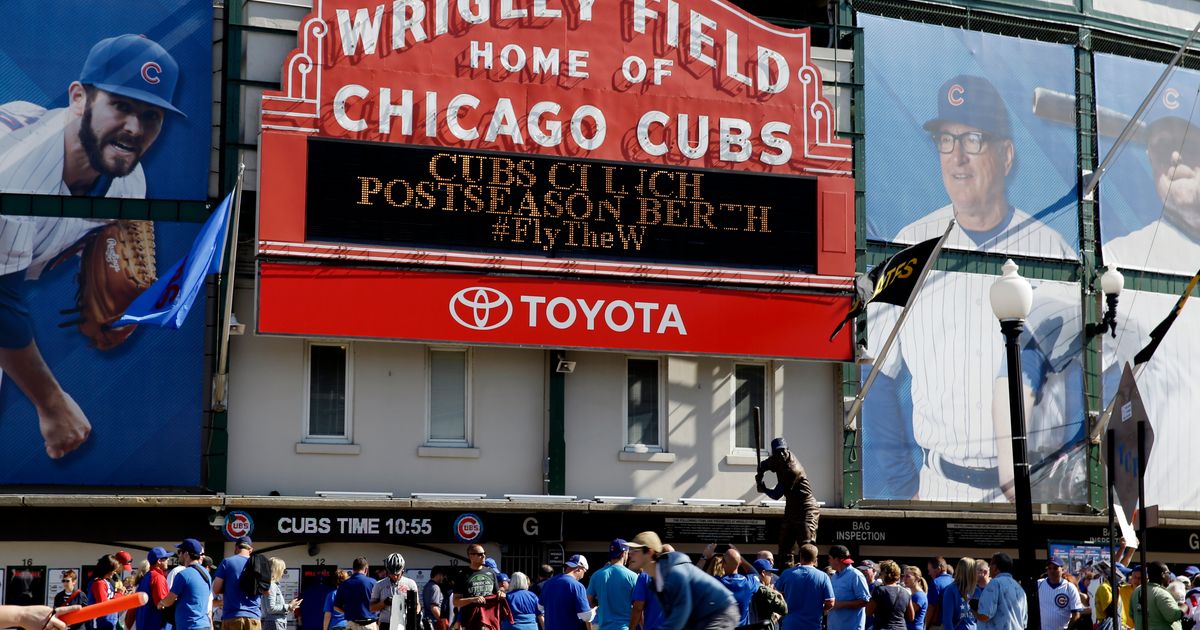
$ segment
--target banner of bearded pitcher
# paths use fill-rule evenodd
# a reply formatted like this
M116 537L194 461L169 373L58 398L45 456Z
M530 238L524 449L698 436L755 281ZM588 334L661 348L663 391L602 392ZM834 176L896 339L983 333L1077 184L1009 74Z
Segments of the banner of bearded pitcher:
M203 200L208 197L212 90L212 4L187 0L70 0L52 3L17 0L8 7L11 18L0 52L0 193L76 197L179 200ZM103 350L81 332L76 309L82 248L109 219L0 215L0 278L7 321L0 326L0 348L6 374L0 384L0 445L0 454L11 463L0 476L0 484L71 486L199 486L204 324L201 316L177 331L136 330L115 347ZM153 272L186 254L200 224L159 222L141 230L143 265ZM38 388L17 374L43 367L58 387ZM99 242L105 262L119 253L114 243ZM183 219L203 222L204 214Z

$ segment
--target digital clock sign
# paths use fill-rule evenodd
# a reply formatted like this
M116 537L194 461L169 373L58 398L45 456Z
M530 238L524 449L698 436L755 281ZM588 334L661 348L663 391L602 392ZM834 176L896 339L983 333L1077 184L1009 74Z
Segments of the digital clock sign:
M416 146L331 140L313 137L308 140L308 175L306 209L306 240L476 251L575 259L678 263L720 267L747 267L812 272L816 265L817 187L816 178L686 168Z

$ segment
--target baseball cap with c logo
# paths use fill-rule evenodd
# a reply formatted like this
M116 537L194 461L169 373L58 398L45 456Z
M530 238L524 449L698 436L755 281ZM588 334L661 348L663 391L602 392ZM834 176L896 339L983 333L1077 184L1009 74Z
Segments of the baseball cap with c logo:
M157 43L141 35L125 34L102 40L93 46L86 59L79 79L80 83L156 106L186 118L185 114L173 104L179 73L178 64L168 52Z

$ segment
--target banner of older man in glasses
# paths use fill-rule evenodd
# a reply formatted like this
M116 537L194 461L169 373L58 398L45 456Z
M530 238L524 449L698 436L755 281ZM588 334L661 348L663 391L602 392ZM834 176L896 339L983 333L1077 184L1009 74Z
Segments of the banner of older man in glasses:
M1148 109L1138 122L1129 143L1120 150L1104 176L1100 190L1102 248L1104 261L1124 268L1141 269L1191 276L1200 268L1200 130L1197 105L1200 100L1200 72L1178 67L1154 96ZM1095 63L1100 157L1104 159L1112 150L1117 137L1167 66L1161 63L1097 54Z
M945 244L952 249L1075 260L1078 250L1075 129L1035 115L1030 106L1038 90L1074 94L1074 54L1071 47L863 15L866 72L867 236L872 240L909 244L941 236L952 218L957 221ZM1002 340L986 294L995 276L934 270L914 304L913 311L863 408L864 494L865 498L971 502L1004 500L1012 495L1011 470L1004 460L1009 421ZM1035 310L1027 326L1038 338L1025 345L1030 434L1038 444L1030 458L1042 475L1034 490L1038 499L1057 502L1084 501L1078 482L1083 479L1080 349L1079 287L1072 283L1041 282L1035 292ZM896 320L900 307L883 304L868 308L869 349L877 351Z
M1100 186L1101 249L1104 262L1126 269L1139 269L1174 274L1191 277L1200 266L1200 72L1177 67L1153 97L1147 110L1135 125L1131 140L1118 151ZM1189 425L1200 399L1195 387L1189 386L1193 375L1200 373L1200 302L1188 300L1137 381L1156 438L1154 449L1147 463L1147 502L1168 509L1193 509L1200 497L1200 482L1176 475L1172 465L1186 459L1200 447L1200 435ZM1165 69L1165 64L1099 54L1095 61L1096 74L1097 126L1101 159L1112 152L1116 139ZM1118 308L1118 336L1114 341L1105 336L1106 349L1114 346L1115 362L1124 363L1149 341L1148 333L1173 309L1179 294L1124 290ZM1105 402L1117 391L1106 360Z

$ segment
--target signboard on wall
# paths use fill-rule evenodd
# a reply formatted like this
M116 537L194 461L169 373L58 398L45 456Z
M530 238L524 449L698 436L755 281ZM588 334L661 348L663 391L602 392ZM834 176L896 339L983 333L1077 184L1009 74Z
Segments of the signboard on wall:
M207 196L211 139L212 34L213 14L210 3L181 0L131 3L126 0L72 0L50 3L33 0L13 0L4 6L10 18L0 56L0 192L101 197L204 200ZM53 42L46 39L46 25L53 25ZM133 112L140 122L125 126Z
M1075 52L1071 46L860 14L864 34L867 183L867 238L897 243L915 243L943 234L952 215L957 219L945 246L966 251L1077 260L1079 232L1075 119ZM863 408L862 465L864 499L974 503L1011 501L1013 472L1000 455L1010 449L1004 352L987 293L995 276L936 269L930 273ZM1084 343L1078 283L1036 282L1022 367L1034 399L1028 435L1034 501L1054 503L1086 502L1082 350ZM881 303L868 308L868 347L881 348L901 309Z
M392 244L489 252L605 259L814 270L816 258L816 178L795 176L767 176L736 171L690 169L440 148L309 139L308 171L321 176L308 178L305 225L307 240L339 243Z
M533 347L620 349L652 352L699 353L736 356L849 360L853 357L849 334L830 342L827 335L849 308L840 296L609 282L390 269L344 268L271 262L259 266L259 333L344 338L387 338L401 340L434 340ZM310 309L313 294L322 295L323 308Z
M254 510L253 515L259 525L258 539L263 541L350 542L381 542L393 544L469 542L499 540L531 542L556 539L561 536L562 513L495 513L428 511L300 510ZM330 577L333 573L315 565L305 565L303 579L305 586Z
M1200 214L1200 198L1195 192L1200 170L1200 117L1197 112L1200 71L1176 67L1154 94L1128 140L1112 158L1101 187L1100 235L1104 262L1125 269L1141 269L1190 276L1200 267L1200 227L1194 218ZM1117 139L1165 69L1165 64L1098 53L1095 60L1098 147L1100 160L1109 159Z
M945 244L948 248L1077 260L1079 233L1074 92L1075 88L1075 51L1071 46L867 15L859 15L865 42L865 141L870 168L866 169L867 238L909 244L940 236L952 215L959 220ZM978 145L966 134L983 139Z
M719 0L610 3L564 1L440 3L411 0L389 4L355 0L319 0L300 28L298 46L284 64L281 90L263 95L258 252L266 256L466 268L811 288L817 274L823 289L846 289L855 268L851 144L834 136L834 109L824 96L821 75L811 59L809 29L779 29ZM477 183L473 165L500 169ZM363 145L330 144L327 139L360 141Z
M0 458L9 463L0 472L0 485L113 486L195 487L199 485L204 387L205 326L203 296L197 299L194 312L178 330L138 326L122 341L102 350L82 329L76 307L80 278L89 266L103 265L104 257L71 255L64 245L62 260L17 286L27 304L32 322L32 341L63 392L77 404L80 414L58 414L56 424L42 423L33 400L44 393L40 390L24 391L20 381L7 375L0 381ZM162 270L188 253L200 224L159 221L141 223L150 248L142 263ZM0 221L63 233L93 229L111 221L49 217L9 217ZM96 239L91 247L112 247Z

